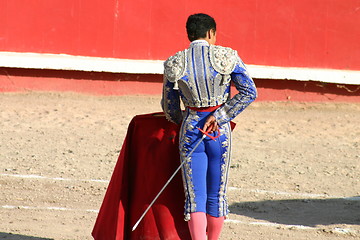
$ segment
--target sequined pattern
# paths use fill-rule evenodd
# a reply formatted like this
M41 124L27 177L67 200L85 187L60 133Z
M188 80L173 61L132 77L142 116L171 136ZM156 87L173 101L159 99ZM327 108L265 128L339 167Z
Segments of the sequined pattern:
M174 82L182 77L186 68L186 63L185 58L187 49L183 51L178 52L173 56L169 57L164 63L164 73L167 77L169 81Z
M177 124L180 124L182 120L182 114L180 106L180 101L179 92L173 90L174 85L175 84L169 81L164 77L163 96L161 101L161 105L167 119L168 120Z
M180 151L180 159L184 164L182 170L182 174L185 196L185 220L190 220L190 213L196 211L196 207L194 187L192 180L191 157L192 156L188 156L189 152L189 148L190 140L186 133L193 131L194 127L194 123L196 123L199 119L199 118L194 111L187 109L186 113L182 127L180 131L179 147Z
M180 158L181 162L184 162L182 169L182 174L185 196L185 202L184 213L186 221L190 220L190 213L198 211L196 201L196 194L194 190L193 176L192 167L192 163L193 159L189 154L191 151L191 144L195 143L192 143L190 138L191 134L194 130L195 126L198 124L199 118L196 111L186 109L184 117L184 121L180 130L180 142L179 146L180 152ZM218 195L219 196L217 204L218 208L218 216L226 216L228 213L228 205L226 196L226 192L230 162L231 144L231 133L230 124L227 124L222 127L220 131L221 139L221 144L222 152L220 162L221 175L220 176L221 178ZM196 140L199 141L200 139Z
M253 101L254 101L257 95L255 84L249 75L244 64L241 60L236 51L225 47L209 45L206 41L193 41L189 48L176 54L168 59L164 64L165 69L164 74L164 82L162 106L167 119L176 123L180 123L182 118L180 106L180 97L185 106L196 107L209 107L224 104L214 114L220 126L233 119ZM230 99L230 82L232 81L239 93Z
M254 101L257 96L257 93L255 85L252 79L248 75L247 71L241 65L237 65L234 70L235 71L231 74L231 78L238 92L233 98L229 100L221 107L216 110L214 114L218 124L221 126L226 123L230 122L232 120L246 108L250 103Z
M221 182L219 192L219 216L227 216L229 211L228 209L228 205L226 196L226 192L228 180L229 169L231 157L231 144L228 143L231 141L231 131L230 126L231 125L227 124L222 127L221 135L223 133L226 137L224 141L222 141L222 145L224 153L223 153L221 161Z
M212 64L212 65L216 71L222 74L231 74L235 67L235 65L237 61L237 55L236 51L230 48L213 45L212 45L208 48L210 48L210 60Z
M195 193L194 189L191 156L188 156L191 142L189 134L194 131L195 124L198 120L198 116L195 111L190 110L186 108L184 116L180 107L180 98L185 107L208 107L222 105L213 114L221 128L222 141L221 144L221 180L219 188L218 209L219 216L226 216L228 213L228 206L226 196L226 188L228 180L228 172L230 164L231 142L231 132L229 122L245 109L257 96L255 84L249 75L244 64L236 52L230 48L210 45L205 41L202 40L192 41L189 48L176 54L168 59L164 64L164 77L163 92L161 104L164 112L168 120L178 124L182 123L182 127L180 131L180 157L184 164L182 169L182 173L185 195L185 220L190 220L190 213L196 211ZM238 93L231 98L230 87L232 81Z

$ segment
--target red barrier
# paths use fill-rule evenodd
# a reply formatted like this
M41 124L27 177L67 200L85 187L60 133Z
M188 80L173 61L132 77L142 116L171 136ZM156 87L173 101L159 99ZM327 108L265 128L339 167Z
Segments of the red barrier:
M68 91L100 95L135 95L141 94L160 95L162 91L162 75L142 74L126 74L104 73L85 72L73 71L42 70L6 68L0 68L0 92L42 91ZM276 80L268 79L254 79L258 89L259 96L256 101L322 101L351 102L360 102L360 85L350 85L326 83L307 81Z
M274 66L323 68L360 70L360 47L360 27L359 0L298 0L294 1L280 0L258 0L236 1L201 0L197 1L183 0L178 1L156 0L121 1L117 0L60 0L48 1L30 0L24 1L2 0L0 4L0 51L51 53L64 53L74 55L136 59L165 59L170 55L188 46L184 25L188 15L202 11L214 16L218 24L218 44L232 47L238 51L245 63L250 64Z

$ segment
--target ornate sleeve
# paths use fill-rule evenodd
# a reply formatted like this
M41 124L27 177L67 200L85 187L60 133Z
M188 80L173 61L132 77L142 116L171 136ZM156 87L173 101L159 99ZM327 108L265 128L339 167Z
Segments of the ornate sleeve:
M246 67L242 60L238 57L237 63L231 75L231 80L234 84L238 92L234 97L228 100L224 105L217 109L214 113L214 117L216 118L217 122L220 126L226 123L231 121L233 119L239 114L252 102L256 99L257 95L257 91L254 82L247 72Z
M180 124L182 120L182 113L180 105L180 99L179 92L176 88L175 90L174 87L175 83L171 82L167 79L166 75L164 73L164 77L163 90L161 104L163 111L165 115L168 120L177 124Z

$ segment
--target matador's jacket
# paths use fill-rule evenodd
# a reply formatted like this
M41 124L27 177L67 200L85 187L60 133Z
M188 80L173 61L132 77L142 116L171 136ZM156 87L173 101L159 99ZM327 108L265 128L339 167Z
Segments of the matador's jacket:
M181 161L185 162L182 169L185 197L185 220L190 220L190 213L197 212L204 212L215 217L227 216L228 208L226 196L226 188L228 177L228 169L230 165L231 137L230 121L245 109L257 96L256 87L245 66L235 50L225 47L214 45L209 45L207 41L197 40L191 43L189 48L179 52L167 59L164 64L164 75L163 92L161 104L167 119L177 124L181 124L179 144ZM220 136L216 141L206 139L189 155L192 150L203 134L197 128L202 128L207 118L211 113L220 127ZM238 92L232 98L230 92L231 81ZM185 107L185 111L181 110L181 100Z

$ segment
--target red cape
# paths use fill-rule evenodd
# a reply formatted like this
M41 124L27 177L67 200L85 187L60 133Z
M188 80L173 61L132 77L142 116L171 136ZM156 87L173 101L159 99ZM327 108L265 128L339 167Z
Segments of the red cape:
M168 239L166 240L191 239L183 214L184 198L181 176L179 172L154 204L134 232L130 231L136 222L179 165L178 134L179 126L169 122L161 113L134 116L131 122L117 162L96 221L92 234L95 240Z

